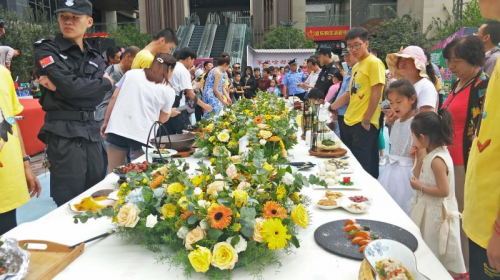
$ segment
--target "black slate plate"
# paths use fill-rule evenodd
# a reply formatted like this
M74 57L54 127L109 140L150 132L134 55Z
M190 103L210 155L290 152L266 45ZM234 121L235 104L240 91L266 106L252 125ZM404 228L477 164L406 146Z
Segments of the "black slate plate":
M347 233L342 231L346 220L337 220L322 225L316 229L314 235L316 243L327 251L340 256L356 260L363 260L364 255L358 251L360 246L351 243L351 239L346 238ZM370 220L356 219L357 223L361 225L370 227L371 236L378 234L379 238L395 240L405 245L414 252L418 247L418 242L414 235L402 228L394 225L378 221Z

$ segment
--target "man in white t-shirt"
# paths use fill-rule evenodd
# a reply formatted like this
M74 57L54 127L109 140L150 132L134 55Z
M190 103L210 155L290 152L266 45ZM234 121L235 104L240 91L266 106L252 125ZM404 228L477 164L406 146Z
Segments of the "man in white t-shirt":
M313 57L312 57L308 59L307 60L307 68L309 75L305 82L299 84L300 87L305 89L309 92L314 87L316 83L321 69L320 69L318 61ZM307 98L307 93L306 96Z
M190 114L194 112L194 104L197 104L206 111L212 111L212 107L204 102L196 96L193 89L191 75L189 69L191 69L197 57L196 53L190 48L187 47L180 50L178 54L178 61L174 70L171 80L169 81L175 91L176 96L173 108L174 107L181 112L178 116L170 118L168 122L163 125L167 130L169 134L182 134L183 132L190 124L189 118ZM186 103L186 97L194 101L191 105ZM161 131L160 134L165 132Z
M18 57L20 56L21 52L18 48L12 48L8 46L0 46L0 65L5 66L9 71L10 69L10 65L13 58Z

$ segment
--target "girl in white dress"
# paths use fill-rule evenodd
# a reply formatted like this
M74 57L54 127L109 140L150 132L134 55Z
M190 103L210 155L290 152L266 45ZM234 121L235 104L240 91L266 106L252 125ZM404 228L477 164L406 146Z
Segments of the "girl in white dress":
M453 164L450 154L445 146L451 144L453 135L452 118L448 111L442 109L438 114L431 112L421 112L414 117L411 127L413 141L417 149L426 149L427 153L424 157L421 153L415 153L416 165L410 183L415 192L412 202L411 215L412 220L419 226L423 239L443 265L455 279L461 279L466 270L462 253L460 238L460 231L458 205L455 195L454 174Z
M387 97L392 110L398 118L393 125L390 137L391 150L388 159L389 164L385 168L383 172L378 179L381 184L402 209L409 215L409 203L414 194L410 184L410 179L412 176L412 169L413 163L410 154L410 150L413 145L410 126L414 116L417 103L417 98L415 89L412 83L404 79L402 79L392 83L387 90Z

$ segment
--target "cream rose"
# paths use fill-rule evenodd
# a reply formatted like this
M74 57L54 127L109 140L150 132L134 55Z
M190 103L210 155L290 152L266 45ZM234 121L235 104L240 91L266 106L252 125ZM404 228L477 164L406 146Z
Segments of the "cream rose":
M158 217L156 215L150 214L149 214L146 219L146 227L153 228L158 222Z
M132 228L135 227L139 220L140 209L134 204L132 203L128 203L120 208L120 210L117 216L118 224L123 227L128 227Z
M262 226L265 220L266 219L258 218L255 220L254 233L252 239L257 242L262 243L264 240L261 234Z
M205 238L206 234L205 230L198 226L187 234L185 240L185 246L187 250L194 250L194 248L190 245Z
M207 186L207 193L211 195L215 192L222 192L224 190L225 182L223 181L216 181Z
M259 130L259 134L263 139L267 139L269 138L273 135L271 131L265 130L261 130L260 132Z
M260 129L258 130L265 130L269 129L269 125L265 124L259 124L256 126Z

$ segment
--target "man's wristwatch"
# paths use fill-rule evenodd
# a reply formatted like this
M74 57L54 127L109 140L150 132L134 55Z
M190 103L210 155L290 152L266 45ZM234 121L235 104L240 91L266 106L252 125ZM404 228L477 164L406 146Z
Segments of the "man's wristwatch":
M23 162L27 162L26 161L30 162L31 158L28 154L27 156L23 157Z

